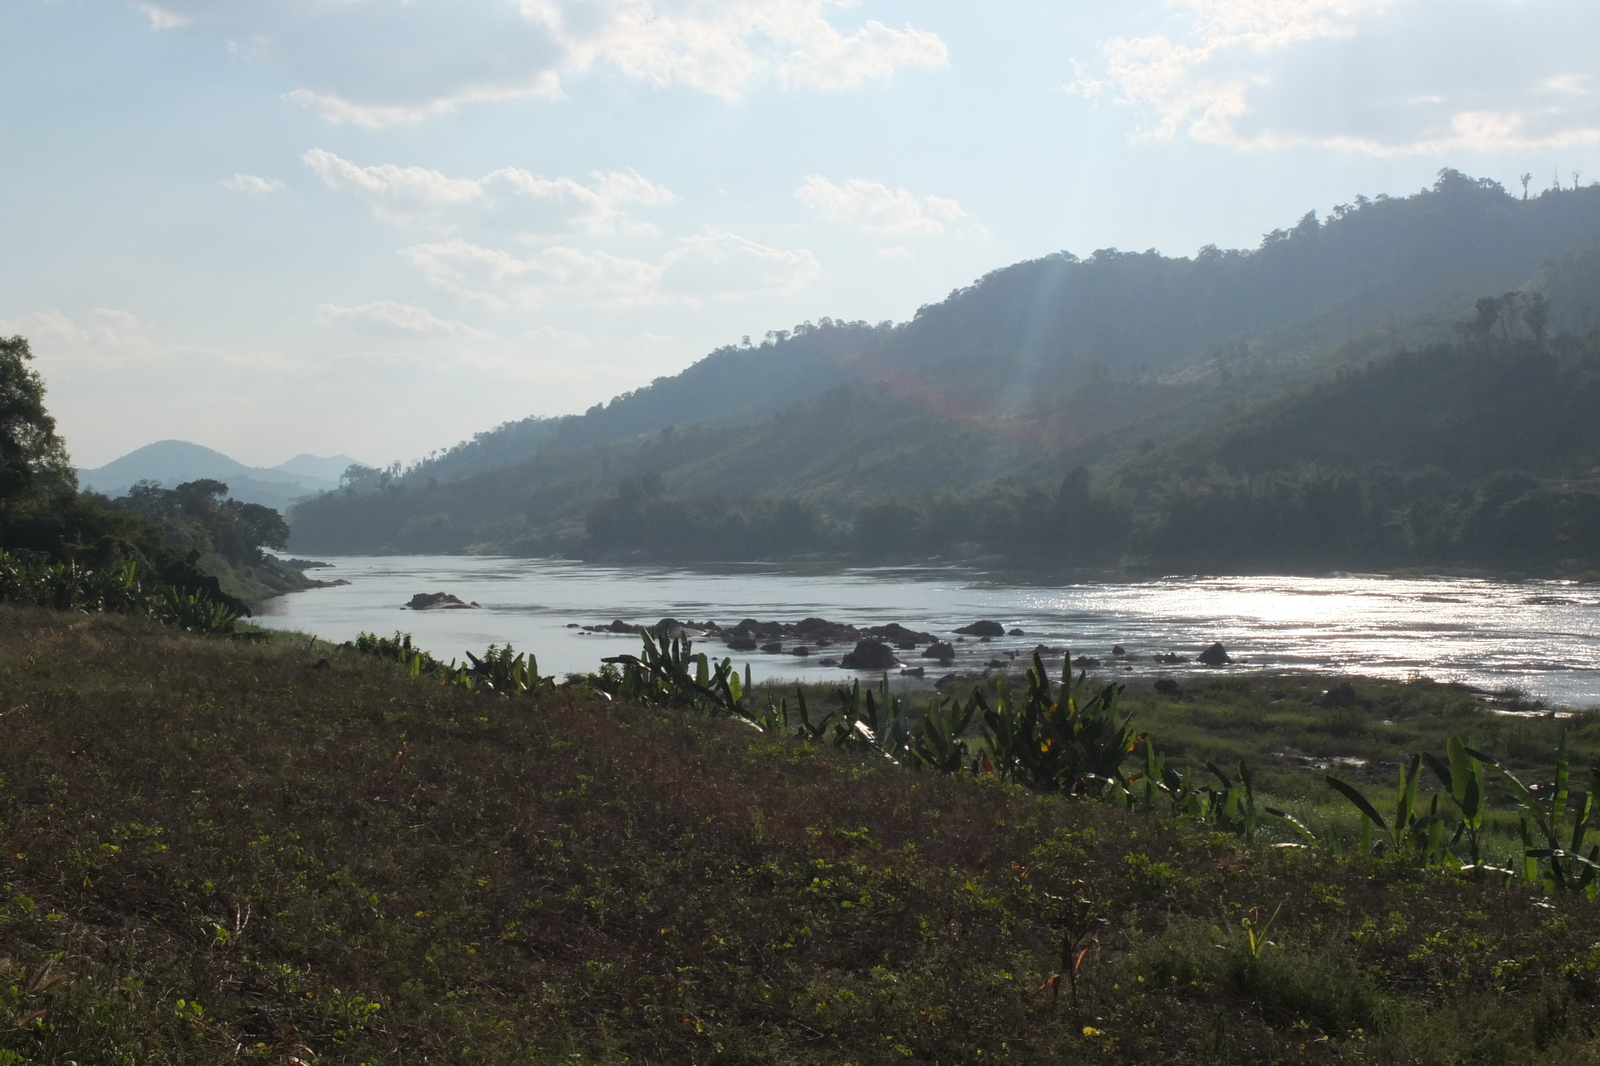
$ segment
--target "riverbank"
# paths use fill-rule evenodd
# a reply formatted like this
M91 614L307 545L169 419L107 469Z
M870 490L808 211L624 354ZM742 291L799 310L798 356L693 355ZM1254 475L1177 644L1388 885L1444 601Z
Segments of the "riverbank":
M393 664L294 639L256 643L191 638L133 619L0 609L0 836L0 949L6 1016L0 1046L17 1063L76 1061L407 1063L637 1062L864 1063L1202 1060L1375 1063L1584 1061L1600 1009L1593 999L1600 910L1583 898L1546 899L1392 861L1359 862L1267 847L1164 816L1027 793L988 781L926 775L719 721L604 701L578 688L517 701L413 680ZM1341 709L1351 720L1392 713L1388 694L1360 694L1374 703ZM1449 714L1448 694L1416 688L1418 716ZM1061 979L1064 930L1074 983ZM1270 945L1250 940L1271 919ZM1199 691L1183 707L1213 706Z

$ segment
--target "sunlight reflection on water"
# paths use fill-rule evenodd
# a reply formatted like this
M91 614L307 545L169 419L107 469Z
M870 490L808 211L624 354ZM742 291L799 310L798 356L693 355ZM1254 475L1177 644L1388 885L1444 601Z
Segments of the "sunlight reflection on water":
M931 569L861 569L805 575L751 566L704 571L596 566L557 560L412 556L339 558L315 576L350 580L349 586L307 591L272 601L258 621L345 641L361 631L411 631L422 646L446 658L496 642L534 651L545 674L594 669L601 657L632 649L633 637L583 635L567 626L623 620L649 624L665 616L730 624L746 617L793 622L810 615L860 625L896 622L946 638L954 627L985 617L1025 631L1025 636L961 644L956 669L979 669L992 658L1025 653L1039 643L1108 659L1112 644L1121 642L1135 659L1134 674L1158 672L1148 657L1165 650L1191 657L1212 640L1222 640L1243 670L1335 670L1394 678L1418 674L1495 688L1513 686L1562 706L1600 705L1600 588L1561 582L1506 582L1453 578L1321 577L1171 578L1147 582L1074 584L1051 587L1015 584L967 571ZM845 671L815 665L835 648L807 659L758 653L747 657L757 678L844 679ZM448 591L484 606L478 611L410 612L402 607L414 592Z

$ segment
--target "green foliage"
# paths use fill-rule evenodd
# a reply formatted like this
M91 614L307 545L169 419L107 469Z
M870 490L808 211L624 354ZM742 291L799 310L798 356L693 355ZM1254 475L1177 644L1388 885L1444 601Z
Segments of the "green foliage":
M37 556L19 555L0 550L0 602L62 611L119 613L147 617L187 632L199 634L232 634L240 617L248 612L242 603L204 588L186 589L142 576L138 563L131 560L115 570L86 570L74 562L54 562Z
M44 381L28 364L33 359L28 341L21 336L0 337L0 523L14 519L14 512L34 500L76 491L75 476L63 443L55 433L55 421L44 408Z
M1190 260L1104 249L1083 260L1063 254L997 271L897 327L807 323L755 347L722 349L686 372L569 419L528 420L487 433L413 469L299 505L295 546L306 551L489 551L689 560L763 559L818 555L876 561L997 556L1027 567L1134 565L1187 569L1441 565L1567 570L1600 565L1600 498L1577 481L1600 459L1592 417L1596 361L1589 343L1595 252L1561 254L1600 226L1600 194L1584 188L1515 201L1496 185L1444 171L1433 189L1413 197L1362 201L1273 234L1254 252L1205 251ZM1493 328L1455 334L1462 292L1495 292Z
M170 490L151 482L139 482L124 496L112 502L113 507L134 513L160 525L169 540L202 554L215 553L234 566L260 565L266 561L261 548L285 549L290 530L280 514L269 507L227 498L228 486L220 481L204 479L181 484Z
M788 705L788 731L827 722L808 742L695 709L604 699L590 680L503 699L410 677L404 638L368 639L380 656L329 650L325 663L299 641L205 642L131 618L1 610L0 622L0 936L0 1051L18 1063L413 1062L760 1062L788 1066L896 1062L1199 1061L1450 1065L1586 1060L1600 1016L1600 910L1580 895L1498 884L1447 869L1249 845L1190 814L1169 818L964 772L939 774L895 766L855 723L891 738L920 720L872 685ZM1370 699L1411 698L1428 717L1452 706L1449 690L1371 687ZM668 643L660 669L703 688L698 658ZM1219 721L1220 696L1198 690L1181 711ZM1141 692L1128 691L1115 718L1162 714ZM728 693L759 717L763 698L728 672ZM977 755L980 708L962 734ZM1536 721L1516 749L1535 746L1547 725Z
M1600 786L1600 769L1591 769L1591 790L1571 795L1567 736L1563 732L1556 751L1554 773L1547 800L1540 800L1528 786L1491 757L1473 750L1471 756L1494 769L1511 788L1515 802L1524 815L1521 825L1525 859L1523 879L1550 892L1575 892L1593 899L1597 895L1596 870L1600 868L1600 844L1583 851L1594 806L1594 790ZM1569 799L1573 801L1570 831L1567 826Z
M1134 981L1190 995L1227 992L1266 1013L1317 1027L1323 1033L1346 1035L1377 1032L1392 1023L1393 1005L1372 979L1350 960L1348 954L1327 946L1296 943L1280 934L1278 944L1264 939L1272 920L1260 927L1249 914L1241 920L1239 933L1231 933L1205 922L1179 921L1136 947L1122 969Z
M535 695L552 686L553 679L539 675L536 657L524 653L516 653L509 643L503 647L491 644L480 657L466 651L467 662L458 666L454 660L444 663L414 645L410 634L397 633L387 638L364 632L342 646L348 650L399 663L411 677L427 677L445 686L470 691L486 691L506 696Z
M1027 675L1025 692L1018 695L1002 680L992 703L982 692L973 692L966 701L934 698L915 716L904 697L890 692L886 675L876 691L857 682L836 691L836 706L814 722L804 690L796 691L793 713L788 701L769 694L759 703L727 657L717 661L693 650L689 638L644 635L641 656L621 655L604 660L614 671L591 675L587 683L610 696L647 705L694 709L711 715L739 717L760 729L828 743L838 749L868 751L914 769L989 777L1039 792L1124 798L1131 794L1120 768L1140 742L1116 707L1124 686L1113 683L1090 688L1086 672L1073 677L1069 657L1059 687L1051 683L1037 654Z

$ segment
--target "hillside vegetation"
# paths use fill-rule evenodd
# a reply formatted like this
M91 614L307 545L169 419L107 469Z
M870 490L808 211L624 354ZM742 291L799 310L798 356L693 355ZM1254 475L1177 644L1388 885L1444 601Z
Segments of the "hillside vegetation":
M1600 234L1600 189L1569 189L1517 201L1498 186L1445 170L1434 188L1409 197L1368 199L1269 235L1256 252L1206 250L1190 259L1102 250L1085 260L1064 254L999 270L895 327L823 320L750 346L722 349L688 370L576 417L509 424L417 466L300 504L293 512L295 551L635 555L665 559L756 559L801 554L859 557L996 554L1056 565L1207 565L1213 560L1161 535L1197 475L1305 480L1307 468L1450 474L1451 515L1494 473L1521 471L1541 478L1562 427L1584 419L1580 394L1503 434L1486 434L1462 451L1462 427L1483 416L1498 387L1456 374L1437 396L1428 375L1449 361L1394 354L1398 347L1467 344L1455 324L1472 318L1476 299L1517 290L1546 300L1540 336L1580 335L1600 321L1600 252L1578 246ZM1075 467L1089 467L1100 512L1116 512L1093 545L1041 547L1004 512L1037 512ZM1418 552L1368 544L1349 558L1381 566L1477 560L1452 530L1428 530ZM1333 380L1371 364L1405 379L1385 415L1357 393L1383 383ZM1264 425L1293 426L1309 405L1319 405L1312 434L1289 451L1276 447ZM1409 486L1377 502L1379 526L1416 494ZM1343 415L1346 403L1387 424L1371 436ZM1285 553L1307 566L1333 561L1316 545ZM1413 394L1435 412L1399 431ZM891 547L881 534L891 515L909 516ZM1538 401L1538 387L1517 383L1509 402ZM1534 338L1502 326L1502 344ZM1446 411L1438 397L1481 405ZM1284 565L1243 555L1231 565Z
M999 270L898 326L822 322L771 335L758 347L724 349L681 374L575 417L510 425L370 486L305 501L293 511L295 549L309 552L478 551L667 559L783 558L799 554L868 559L1000 555L1028 565L1236 566L1597 565L1590 548L1551 543L1499 559L1462 531L1498 474L1573 477L1593 397L1572 377L1600 298L1600 188L1566 190L1518 201L1493 184L1445 171L1434 188L1407 198L1364 201L1271 235L1253 253L1207 250L1190 260L1106 251L1082 260L1064 254ZM1238 482L1267 476L1274 514L1304 498L1340 497L1339 527L1363 526L1358 544L1290 543L1221 552L1171 536L1198 503L1239 497ZM1059 504L1062 478L1088 469L1100 533L1061 544L1028 524ZM1477 300L1506 303L1498 328L1473 332ZM1523 302L1542 300L1537 337L1522 321ZM1283 435L1304 426L1306 435L1283 447ZM1510 354L1480 358L1496 342ZM1503 419L1505 432L1474 431Z
M678 712L603 701L581 689L516 700L415 681L390 662L288 642L260 645L190 638L134 620L0 610L0 675L13 702L0 720L0 996L11 1020L0 1032L0 1054L10 1063L517 1063L1215 1061L1480 1063L1593 1062L1600 912L1582 896L1545 898L1392 859L1350 860L1264 847L1181 820L959 777L936 777Z

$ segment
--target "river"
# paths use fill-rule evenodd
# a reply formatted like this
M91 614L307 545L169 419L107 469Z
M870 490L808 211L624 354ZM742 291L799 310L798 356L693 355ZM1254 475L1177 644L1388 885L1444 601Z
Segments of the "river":
M1365 576L1172 578L1148 581L1036 585L956 569L856 569L806 574L759 566L706 570L601 566L559 560L458 556L335 557L313 576L351 584L300 592L269 601L256 621L343 642L362 632L411 632L421 647L446 660L497 642L535 653L544 675L593 670L602 657L636 649L637 637L590 634L571 626L623 621L651 624L665 617L729 625L747 617L792 622L810 616L862 626L896 623L951 639L952 629L983 618L1024 635L959 644L955 670L975 670L1043 644L1105 659L1119 642L1132 658L1131 677L1198 667L1158 667L1150 657L1167 651L1191 658L1212 641L1221 641L1236 661L1231 672L1312 671L1462 681L1492 690L1514 688L1560 707L1600 706L1600 586L1561 582ZM736 653L758 679L846 680L851 673L787 654ZM403 606L414 593L437 590L482 604L479 610L409 611ZM927 666L930 681L945 671L906 652L908 662ZM708 643L703 650L726 654L720 643Z

